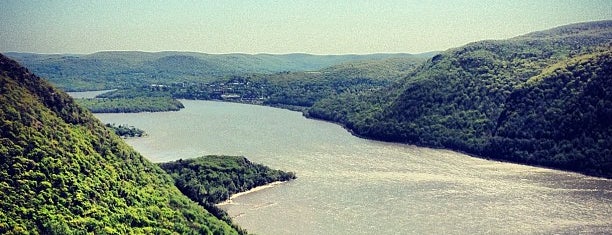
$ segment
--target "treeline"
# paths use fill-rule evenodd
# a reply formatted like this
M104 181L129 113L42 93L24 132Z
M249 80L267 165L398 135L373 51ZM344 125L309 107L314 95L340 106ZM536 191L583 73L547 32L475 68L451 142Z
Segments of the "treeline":
M357 135L376 139L455 149L486 157L572 170L594 175L611 177L610 132L609 117L609 93L612 88L607 57L612 43L612 20L567 26L548 32L536 33L507 40L477 42L445 52L433 58L407 77L399 84L378 90L343 94L329 97L316 103L306 112L308 116L342 123ZM545 82L539 86L547 92L535 92L527 97L526 88ZM547 71L565 71L562 76L551 76ZM514 114L518 120L507 119L509 114ZM530 134L514 135L516 131Z
M253 188L277 181L288 181L296 178L295 173L275 170L260 164L253 163L244 157L232 156L217 156L213 155L196 158L163 163L158 165L174 178L176 186L186 195L194 201L199 203L216 216L231 224L231 219L226 212L216 207L216 204L228 199L232 194L247 191Z
M177 111L184 108L183 104L179 101L170 97L144 97L122 98L93 98L75 99L78 103L89 110L94 113L125 113L150 112Z
M416 55L404 54L339 55L287 54L283 55L261 54L256 55L240 54L208 54L192 52L158 52L154 53L138 52L107 51L84 55L15 53L8 53L8 56L19 61L40 76L47 78L54 84L67 91L82 91L131 88L149 84L186 83L208 83L220 78L235 75L243 76L249 74L271 74L286 71L315 71L328 67L353 61L380 60L391 58L419 59L428 58L429 54L420 54Z
M144 97L170 97L178 99L220 100L238 102L260 104L301 110L314 104L324 98L347 92L360 92L380 88L396 82L399 78L408 74L424 61L424 58L393 58L385 60L365 61L352 62L334 66L319 71L307 72L281 72L273 74L258 74L229 76L209 82L173 82L162 85L158 84L152 85L142 85L121 89L100 95L96 98L123 99L127 100ZM113 111L112 104L102 111Z

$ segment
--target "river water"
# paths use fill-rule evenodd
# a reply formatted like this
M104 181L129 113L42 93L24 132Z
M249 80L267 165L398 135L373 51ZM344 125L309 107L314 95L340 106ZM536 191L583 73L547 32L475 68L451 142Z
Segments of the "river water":
M98 95L110 92L116 90L114 89L110 89L108 90L91 91L77 92L68 92L69 95L74 98L94 98Z
M304 118L300 113L267 107L229 103L181 100L186 108L176 112L121 114L96 114L103 122L132 125L147 131L148 137L126 139L128 143L153 162L159 162L196 157L209 154L244 155L253 161L279 169L297 172L297 180L235 198L232 204L223 206L237 224L251 232L259 234L539 234L612 233L612 180L584 176L574 173L479 159L456 152L360 139L351 135L338 125Z

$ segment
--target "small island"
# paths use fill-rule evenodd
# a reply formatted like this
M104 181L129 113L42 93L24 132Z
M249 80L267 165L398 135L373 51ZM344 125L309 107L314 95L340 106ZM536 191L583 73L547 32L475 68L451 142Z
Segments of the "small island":
M113 123L108 123L104 125L106 126L106 127L113 130L116 134L124 138L131 137L142 137L146 135L146 133L142 130L132 126L124 125L117 125Z

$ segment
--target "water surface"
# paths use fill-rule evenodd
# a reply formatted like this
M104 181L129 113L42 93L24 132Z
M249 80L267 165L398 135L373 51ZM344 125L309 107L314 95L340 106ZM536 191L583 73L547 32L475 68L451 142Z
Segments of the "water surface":
M147 131L148 137L128 139L128 143L152 161L159 162L196 157L209 154L243 155L256 162L280 169L296 172L298 179L275 187L238 197L233 204L223 206L239 225L254 233L261 234L491 234L612 233L612 180L584 176L574 173L478 159L457 152L373 141L356 138L336 124L302 118L301 113L267 107L228 103L181 100L186 108L176 112L121 114L96 114L103 122L132 125Z
M67 92L71 97L76 98L94 98L98 95L110 92L110 91L114 91L116 89L111 89L109 90L104 90L92 91L74 92Z

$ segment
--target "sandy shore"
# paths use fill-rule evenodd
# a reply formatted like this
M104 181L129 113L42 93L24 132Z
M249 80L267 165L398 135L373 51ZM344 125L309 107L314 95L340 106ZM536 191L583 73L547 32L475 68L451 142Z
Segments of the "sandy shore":
M271 183L253 188L247 191L237 193L230 196L230 198L224 201L217 204L215 205L220 206L226 205L230 204L234 204L232 200L238 197L251 193L255 192L274 187L287 181L276 181Z

